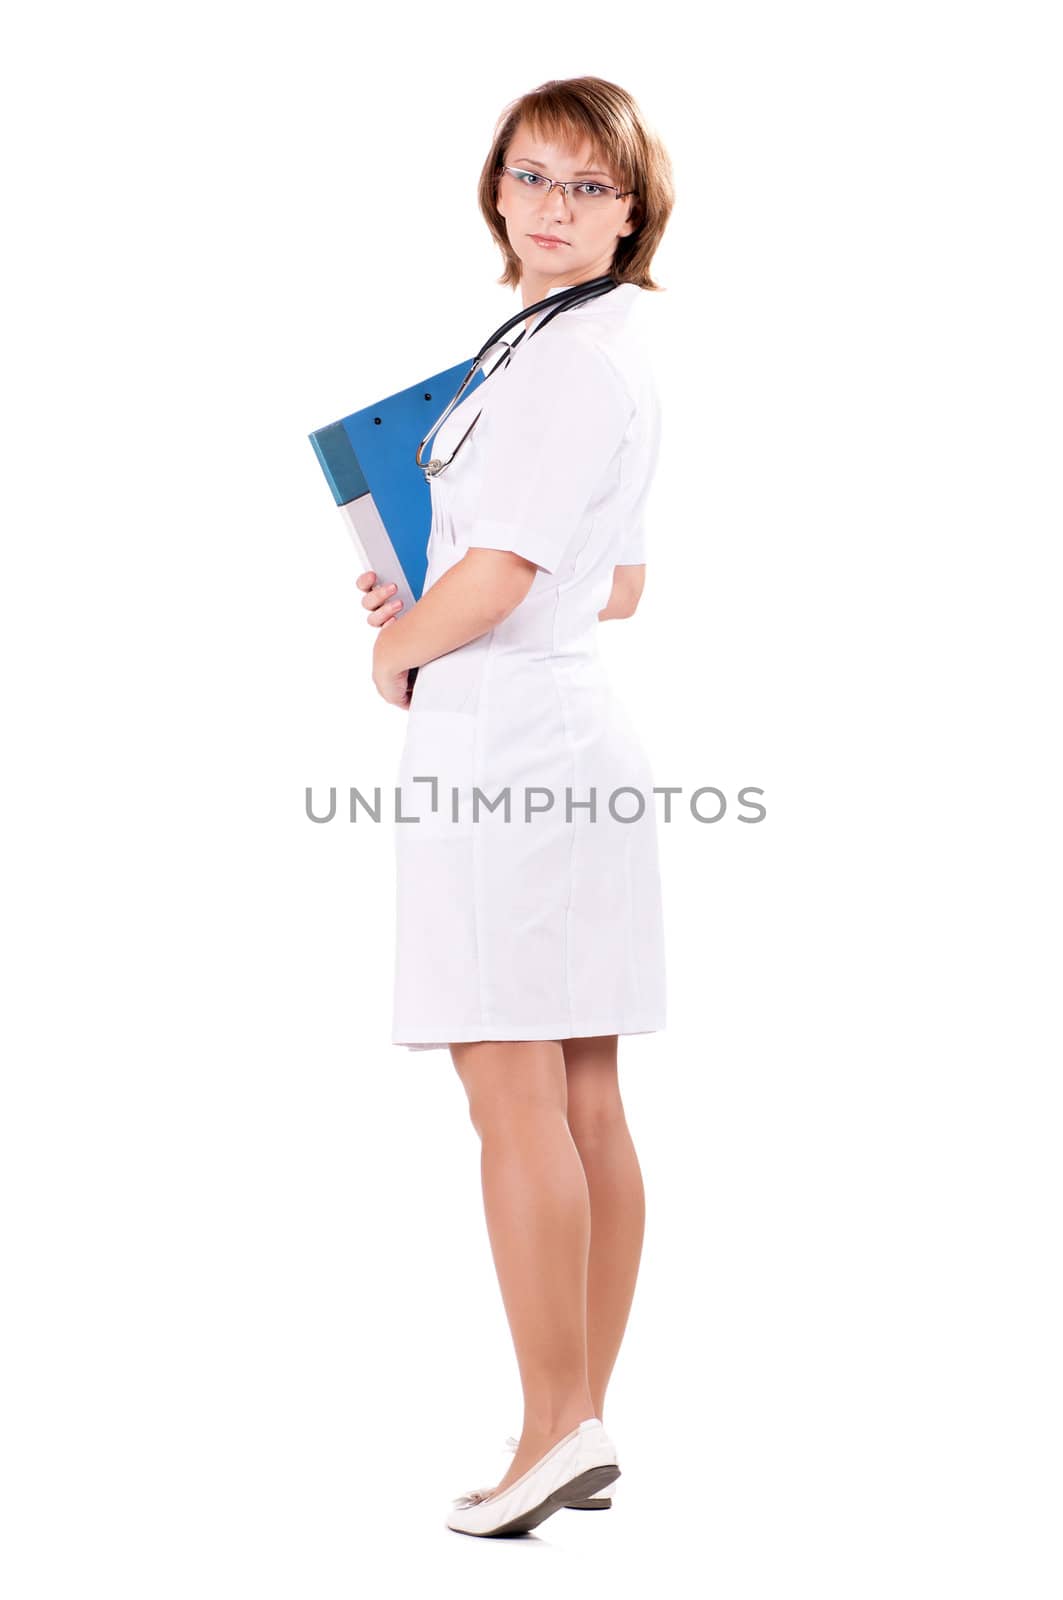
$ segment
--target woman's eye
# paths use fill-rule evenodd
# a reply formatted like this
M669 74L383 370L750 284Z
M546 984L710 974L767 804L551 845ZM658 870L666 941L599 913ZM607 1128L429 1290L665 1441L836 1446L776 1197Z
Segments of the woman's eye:
M589 181L580 186L583 193L588 194L594 199L597 195L605 192L602 186Z
M527 172L523 172L519 174L520 178L529 180L528 186L533 186L542 181L539 175Z

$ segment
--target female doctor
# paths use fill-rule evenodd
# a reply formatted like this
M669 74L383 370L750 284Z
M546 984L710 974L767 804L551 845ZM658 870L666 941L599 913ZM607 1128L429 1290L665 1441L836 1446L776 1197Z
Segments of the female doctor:
M410 712L403 775L438 775L440 797L510 784L516 815L453 819L448 798L436 807L425 783L403 790L403 807L420 807L416 826L397 828L398 882L394 1042L412 1049L449 1048L481 1142L481 1174L489 1238L522 1381L523 1427L510 1468L496 1485L457 1497L446 1525L480 1536L525 1531L562 1507L608 1507L620 1464L603 1424L605 1393L629 1316L644 1235L644 1188L617 1081L618 1036L664 1026L663 939L651 772L595 650L596 622L633 616L644 588L644 507L660 440L656 394L633 311L655 285L648 269L674 203L668 154L624 89L594 76L545 83L504 110L480 178L480 208L505 258L503 278L532 307L572 286L611 276L618 284L549 318L530 316L512 350L449 416L425 454L449 463L431 483L433 515L425 590L409 614L372 570L357 579L375 638L372 679L385 700ZM647 810L638 820L607 815L608 792L624 784L642 787ZM546 815L521 812L524 784L555 795ZM587 789L597 787L597 817L588 817Z

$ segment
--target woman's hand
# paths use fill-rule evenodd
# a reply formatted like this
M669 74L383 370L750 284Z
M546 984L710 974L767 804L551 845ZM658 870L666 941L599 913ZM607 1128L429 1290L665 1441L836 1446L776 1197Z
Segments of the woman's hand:
M401 599L392 599L397 589L395 584L377 584L377 574L370 570L361 574L357 580L357 588L365 594L361 604L368 610L367 622L378 629L394 620L403 603Z
M403 709L409 709L412 693L408 680L408 668L397 666L387 626L383 624L375 642L373 652L373 681L378 691L387 702Z
M376 572L370 570L361 574L357 580L357 587L365 594L362 603L368 612L367 621L378 630L373 657L373 680L378 691L387 702L404 709L409 708L412 693L408 681L408 669L395 664L393 653L386 635L389 625L396 620L396 613L402 605L401 599L391 600L397 585L378 585Z

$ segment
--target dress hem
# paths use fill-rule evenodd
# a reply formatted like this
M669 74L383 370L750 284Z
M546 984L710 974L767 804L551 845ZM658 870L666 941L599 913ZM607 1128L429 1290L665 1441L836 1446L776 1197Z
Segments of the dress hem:
M595 1025L573 1026L570 1022L553 1026L537 1024L522 1028L515 1026L481 1024L454 1030L445 1041L414 1041L393 1037L391 1043L396 1047L413 1050L446 1049L453 1043L478 1042L505 1042L551 1040L605 1036L613 1034L624 1036L664 1031L666 1024L663 1018L657 1018L618 1027L615 1022Z

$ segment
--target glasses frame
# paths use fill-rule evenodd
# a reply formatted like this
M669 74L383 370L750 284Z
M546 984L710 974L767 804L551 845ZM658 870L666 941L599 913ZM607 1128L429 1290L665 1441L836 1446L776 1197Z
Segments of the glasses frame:
M564 193L566 203L571 203L568 192L570 187L591 183L604 190L611 190L617 200L637 195L637 191L620 192L617 186L606 184L592 178L576 179L564 181L549 178L546 174L525 169L517 168L502 164L499 169L499 174L508 173L515 176L522 175L545 179L549 185L547 193L548 198L554 186L560 187Z

